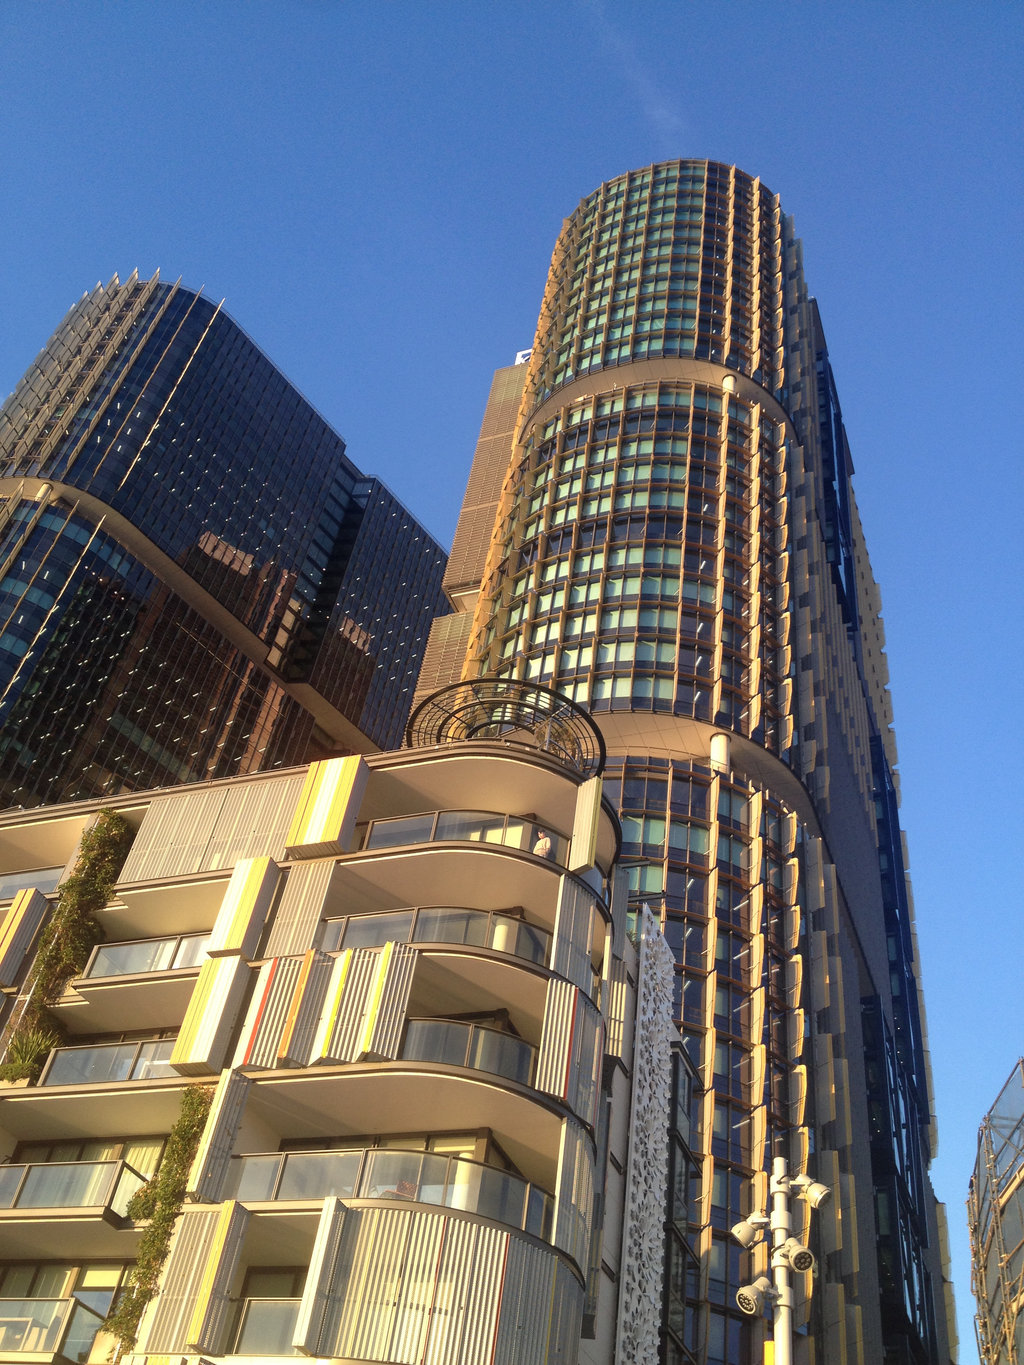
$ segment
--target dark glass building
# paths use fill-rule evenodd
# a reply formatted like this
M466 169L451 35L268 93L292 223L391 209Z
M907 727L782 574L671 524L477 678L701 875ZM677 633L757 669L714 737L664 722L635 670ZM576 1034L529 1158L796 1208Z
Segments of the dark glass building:
M400 739L430 620L439 608L445 553L378 480L364 477L347 458L343 441L218 306L185 288L133 277L95 288L74 307L0 412L0 805L25 805L257 771L337 753L393 746Z
M811 1240L820 1273L796 1276L797 1361L802 1365L949 1365L952 1324L943 1213L926 1174L935 1139L909 895L897 808L896 757L880 609L851 486L852 463L818 310L804 283L800 244L775 195L757 179L715 162L676 160L615 178L586 198L564 224L553 257L532 354L496 375L445 581L453 611L434 625L420 686L425 693L463 675L516 679L558 689L592 711L607 742L606 788L620 811L630 900L656 908L676 959L676 1015L702 1084L698 1152L673 1143L661 1359L669 1365L756 1365L770 1326L737 1308L736 1289L770 1271L765 1243L745 1251L728 1235L732 1223L766 1207L773 1154L833 1190L832 1202L814 1214L797 1200L799 1240Z

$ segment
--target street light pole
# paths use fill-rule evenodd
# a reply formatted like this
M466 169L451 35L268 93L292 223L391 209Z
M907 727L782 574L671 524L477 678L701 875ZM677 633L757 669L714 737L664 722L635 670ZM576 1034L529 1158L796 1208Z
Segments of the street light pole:
M793 1365L793 1303L789 1261L782 1250L792 1234L789 1201L790 1185L785 1157L774 1157L770 1189L772 1197L770 1225L772 1237L772 1251L771 1264L775 1289L773 1315L774 1365Z

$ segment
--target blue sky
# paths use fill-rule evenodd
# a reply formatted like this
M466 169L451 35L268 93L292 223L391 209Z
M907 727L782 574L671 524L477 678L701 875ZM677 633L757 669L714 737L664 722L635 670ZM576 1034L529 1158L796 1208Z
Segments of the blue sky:
M1017 3L827 3L823 0L463 0L334 0L6 1L0 8L0 131L5 192L0 224L0 395L8 393L70 304L97 280L138 269L207 288L336 427L360 468L380 475L445 544L450 539L492 371L529 344L559 222L601 180L657 159L688 155L734 161L778 191L804 240L806 277L821 306L856 467L856 487L884 605L941 1139L933 1180L949 1207L964 1362L975 1361L963 1207L978 1123L1024 1047L1019 938L1021 826L1021 421L1021 68L1024 7Z

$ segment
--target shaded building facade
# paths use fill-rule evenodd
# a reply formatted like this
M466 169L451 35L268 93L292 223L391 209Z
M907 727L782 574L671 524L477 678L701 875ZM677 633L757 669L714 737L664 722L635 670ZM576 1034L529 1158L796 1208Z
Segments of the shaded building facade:
M851 487L852 463L818 309L804 282L800 244L775 195L757 179L717 162L685 161L656 165L605 183L566 220L554 251L532 352L495 376L445 581L452 610L432 628L420 689L481 677L555 687L592 711L607 742L606 784L620 813L631 904L656 911L676 959L675 1013L704 1088L695 1178L674 1181L667 1211L662 1359L672 1365L746 1365L761 1360L767 1325L736 1308L735 1290L767 1270L765 1248L743 1251L728 1236L732 1223L765 1207L772 1153L833 1188L834 1202L815 1217L819 1278L799 1277L797 1361L839 1365L948 1365L952 1322L944 1223L926 1176L934 1135L910 901L897 810L898 781L880 610Z
M430 620L439 601L444 552L381 483L364 475L347 459L343 441L220 308L190 290L135 276L95 288L72 309L0 413L0 805L20 805L262 770L330 753L370 750L399 742Z
M978 1131L978 1153L967 1202L972 1264L972 1286L977 1304L976 1327L979 1356L984 1365L1016 1365L1024 1356L1024 1059L1019 1060Z
M652 915L630 937L617 873L618 823L602 791L603 746L585 714L563 699L528 688L472 699L460 728L443 692L401 751L330 759L294 769L0 814L0 1062L37 1050L19 1085L0 1092L0 1354L15 1365L305 1358L398 1365L541 1365L653 1360L659 1331L660 1215L666 1196L666 1110L691 1105L691 1092L669 1096L672 959ZM39 988L38 951L50 924L78 914L62 890L72 870L91 877L97 844L115 830L123 843L86 950L48 996L45 1045L25 1022ZM153 1261L143 1233L155 1207L141 1187L158 1181L171 1152L189 1167L168 1250L158 1265L160 1287L126 1334L123 1318L106 1319ZM179 1144L183 1117L193 1135L186 1159Z

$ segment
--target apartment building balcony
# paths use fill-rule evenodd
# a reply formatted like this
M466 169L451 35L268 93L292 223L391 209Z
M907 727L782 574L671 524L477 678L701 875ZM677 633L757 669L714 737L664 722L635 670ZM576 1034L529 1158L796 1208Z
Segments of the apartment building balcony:
M0 1298L0 1359L15 1365L99 1365L112 1359L113 1339L102 1331L104 1316L74 1297L59 1298Z
M111 1033L129 1018L135 1028L166 1028L180 1026L210 937L206 932L100 944L95 948L81 976L73 981L54 1010L70 1032Z
M5 1258L27 1259L52 1255L55 1247L73 1246L77 1255L94 1257L124 1254L128 1200L146 1181L146 1177L124 1160L0 1164L0 1240Z
M549 1241L553 1222L553 1199L545 1190L512 1173L458 1156L377 1147L357 1149L259 1154L233 1157L225 1195L249 1205L282 1201L319 1205L326 1196L336 1195L345 1200L392 1200L433 1205L474 1214Z
M64 864L55 867L35 868L4 873L0 874L0 904L11 900L21 890L34 889L45 895L54 892L64 870Z

